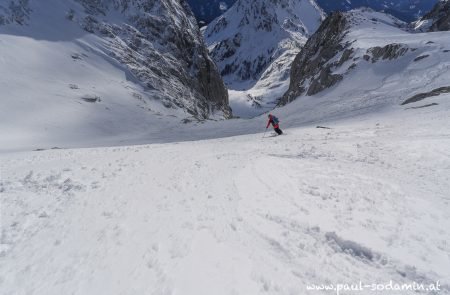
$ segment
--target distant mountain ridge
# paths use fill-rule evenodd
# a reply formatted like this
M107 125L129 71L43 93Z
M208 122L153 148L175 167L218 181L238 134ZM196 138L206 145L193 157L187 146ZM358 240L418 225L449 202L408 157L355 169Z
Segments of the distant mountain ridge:
M336 11L348 11L352 9L363 7L369 7L377 11L382 11L391 14L400 19L407 22L411 22L417 19L432 9L432 7L440 0L398 0L394 1L384 0L315 0L326 13L330 13ZM206 0L187 0L198 20L206 23L207 24L224 13L227 10L223 8L229 9L237 0L214 0L210 1Z
M335 1L327 0L316 0L320 7L328 13L336 11L348 11L357 8L364 7L368 7L376 11L381 11L392 15L406 22L412 22L432 9L433 7L439 0L397 0L393 1L389 0L339 0Z

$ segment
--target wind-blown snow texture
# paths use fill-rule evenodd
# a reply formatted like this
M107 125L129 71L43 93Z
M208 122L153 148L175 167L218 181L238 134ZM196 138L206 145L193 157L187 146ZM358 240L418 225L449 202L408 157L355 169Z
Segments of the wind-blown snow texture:
M275 102L286 90L288 86L290 65L295 56L311 34L315 32L324 17L323 13L313 0L271 0L267 1L239 0L224 14L208 26L204 33L212 57L217 64L226 84L230 90L230 103L235 115L249 117L265 112L269 108L273 108Z

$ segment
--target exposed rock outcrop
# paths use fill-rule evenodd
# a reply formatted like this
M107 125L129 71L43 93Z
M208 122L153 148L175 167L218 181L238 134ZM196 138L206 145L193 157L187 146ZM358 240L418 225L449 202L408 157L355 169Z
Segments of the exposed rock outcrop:
M405 44L399 44L393 43L395 44L389 44L383 47L373 47L367 50L367 53L371 55L372 57L372 62L374 63L381 59L384 60L391 60L396 59L401 56L402 56L407 53L409 49L407 45Z
M313 95L323 90L332 86L342 79L341 75L332 73L331 68L337 65L341 65L346 61L350 59L352 54L352 48L345 48L350 44L341 44L344 38L348 27L348 23L344 14L340 12L336 12L329 16L322 24L318 30L308 41L304 47L294 60L291 71L291 80L289 89L286 94L282 97L279 103L281 105L287 104L303 93L307 93L307 95ZM342 54L341 58L333 62L329 61L334 57L341 52Z

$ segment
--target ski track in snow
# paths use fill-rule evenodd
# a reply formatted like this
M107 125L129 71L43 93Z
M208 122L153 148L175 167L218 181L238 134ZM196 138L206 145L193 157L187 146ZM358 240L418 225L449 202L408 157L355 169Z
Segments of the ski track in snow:
M261 134L202 141L137 146L17 153L0 155L2 164L1 191L0 290L5 294L304 294L308 283L359 283L409 282L430 283L440 279L443 289L440 294L450 294L449 198L450 152L450 135L447 129L439 129L445 116L437 116L425 129L405 110L402 116L387 117L381 125L374 120L340 122L331 130L301 128L288 130L288 136L261 139ZM427 117L427 109L414 112ZM429 130L441 131L430 135Z

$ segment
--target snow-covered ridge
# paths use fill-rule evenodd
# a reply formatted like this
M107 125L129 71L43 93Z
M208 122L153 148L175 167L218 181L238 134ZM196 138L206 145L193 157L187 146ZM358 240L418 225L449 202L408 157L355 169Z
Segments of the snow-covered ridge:
M248 108L255 114L264 112L264 107L273 107L273 102L286 90L291 62L307 39L319 26L325 15L313 0L271 0L267 1L257 0L239 0L226 13L211 23L205 31L204 35L212 57L216 62L223 77L230 90L231 104L237 115L245 115L239 110Z

